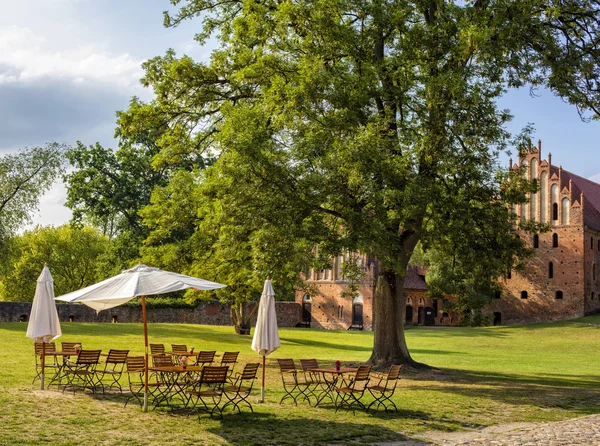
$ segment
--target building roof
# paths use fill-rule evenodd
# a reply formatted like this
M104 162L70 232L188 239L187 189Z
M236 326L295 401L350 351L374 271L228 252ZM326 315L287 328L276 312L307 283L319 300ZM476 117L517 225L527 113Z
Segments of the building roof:
M427 285L425 281L425 271L421 268L417 266L409 266L406 277L405 276L404 287L405 289L420 290L428 290Z
M599 184L563 169L561 175L561 181L560 188L568 187L570 180L572 188L572 204L580 200L581 193L583 193L583 202L578 203L583 206L583 214L584 224L589 227L600 231L600 184Z

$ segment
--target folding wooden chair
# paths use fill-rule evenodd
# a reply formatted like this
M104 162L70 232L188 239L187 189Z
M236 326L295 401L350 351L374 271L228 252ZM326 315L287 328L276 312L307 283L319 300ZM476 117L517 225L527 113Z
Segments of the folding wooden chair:
M195 365L202 366L210 365L214 362L215 354L216 356L216 351L200 351L197 356L196 358Z
M107 376L111 378L107 387L110 388L117 387L122 394L122 388L119 382L123 372L129 350L120 350L110 349L102 370L97 370L98 380L104 394L105 388L103 380Z
M367 411L375 404L377 404L376 409L378 409L382 405L387 413L388 411L388 402L394 408L394 412L397 412L397 408L395 404L391 399L394 394L398 381L400 377L401 365L392 365L387 374L371 374L371 377L374 377L379 380L377 384L366 387L375 400L368 405L366 409Z
M189 353L189 351L186 344L172 344L172 353L181 353L185 354Z
M223 393L223 386L227 383L228 367L214 366L205 366L202 371L199 379L192 384L192 388L187 392L189 397L186 403L186 407L195 398L192 407L196 407L200 402L204 408L212 417L216 410L222 419L222 409L219 408ZM208 399L212 401L212 409L210 409L207 403ZM197 416L200 417L200 409Z
M313 372L310 370L319 369L319 365L317 359L301 359L300 361L306 382L308 383L307 389L307 393L315 397L315 406L324 396L329 395L327 383L323 379L321 374L317 372Z
M124 407L126 407L130 400L135 398L138 402L140 406L143 406L143 399L145 383L144 384L145 364L145 356L128 356L126 359L126 367L125 371L127 375L129 388L131 394L125 402ZM164 386L165 385L149 375L148 391L150 396L155 399L158 393L162 396L161 391Z
M358 368L355 375L347 382L344 382L341 386L335 389L338 394L339 398L336 405L336 413L340 407L345 406L349 408L354 412L354 406L356 405L360 406L363 410L367 410L365 406L361 401L365 393L370 377L371 365L363 365Z
M96 372L96 368L99 363L99 361L101 350L81 350L78 355L76 361L67 361L64 372L67 379L67 383L64 388L63 393L67 387L72 387L74 394L77 388L88 389L95 393L98 382ZM76 384L76 380L80 381L80 384Z
M299 375L294 362L293 359L278 359L279 366L284 390L284 395L280 401L280 405L285 400L289 398L297 405L297 399L307 400L310 405L309 390L310 383L302 376Z
M164 344L149 344L150 348L151 355L164 354L165 354L165 349Z
M157 367L168 366L172 366L174 365L174 361L172 356L171 355L163 354L153 354L152 357L153 366Z
M237 408L238 413L241 413L240 404L244 404L250 408L251 412L253 412L252 404L247 400L251 393L260 363L247 363L242 372L236 373L236 378L233 384L223 388L223 393L228 400L226 404L222 406L221 412L223 412L227 406L232 405L234 412Z
M229 379L231 380L232 377L234 373L235 364L237 363L237 359L239 355L239 352L224 352L224 353L221 359L220 365L223 366L228 366L229 368Z
M62 352L67 353L73 353L71 354L76 355L78 354L77 350L81 350L83 348L82 343L76 342L62 342L61 345Z
M47 369L55 375L59 369L59 367L56 356L51 355L56 352L56 344L53 342L45 344L45 350L46 354L45 363L45 369ZM42 373L41 365L42 365L41 361L42 351L44 347L42 343L34 342L35 371L35 375L31 384L35 383L36 380L41 379L41 371ZM49 381L52 382L53 379Z

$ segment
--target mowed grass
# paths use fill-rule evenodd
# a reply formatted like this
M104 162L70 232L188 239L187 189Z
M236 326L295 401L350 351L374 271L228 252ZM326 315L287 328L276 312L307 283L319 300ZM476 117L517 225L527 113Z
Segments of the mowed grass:
M374 335L368 332L280 329L282 346L267 359L267 402L259 405L253 396L255 414L225 414L223 421L203 416L174 414L163 408L144 413L133 403L123 409L123 396L113 394L97 395L50 390L40 391L39 384L30 384L34 374L33 344L25 335L26 323L0 323L0 445L54 444L69 445L129 444L134 445L236 444L243 445L287 444L325 445L363 444L419 438L423 432L434 430L452 431L518 421L534 422L559 420L600 412L600 315L571 321L510 327L464 328L414 328L407 330L407 341L414 358L435 367L437 371L404 375L394 399L399 409L398 413L336 411L330 406L314 408L304 403L279 405L282 389L275 358L315 358L329 366L337 359L351 366L366 361L370 355ZM259 357L250 349L251 337L235 335L231 327L166 324L149 324L150 342L185 343L199 350L240 351L240 362L257 362ZM85 348L127 348L134 354L143 354L142 324L109 324L71 323L62 325L63 336L56 341L81 341Z

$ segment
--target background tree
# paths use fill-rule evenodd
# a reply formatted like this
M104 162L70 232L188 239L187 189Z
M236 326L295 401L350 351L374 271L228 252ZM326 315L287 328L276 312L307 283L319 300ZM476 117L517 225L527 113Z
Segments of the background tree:
M63 172L64 160L63 156L66 146L56 143L51 143L43 147L28 148L20 151L15 154L8 154L0 157L0 241L13 234L23 225L31 221L31 215L37 208L40 198L51 186L57 177Z
M107 249L110 242L108 238L97 230L89 227L77 228L66 225L59 227L37 227L13 238L8 272L0 277L2 294L0 300L11 301L32 301L35 294L36 281L45 263L50 267L54 282L56 295L64 294L92 284L106 277L100 277L96 261Z
M171 51L146 63L143 83L153 88L156 98L147 104L137 101L120 118L131 123L160 118L165 125L162 141L174 141L172 147L162 145L160 159L217 151L220 157L213 169L221 170L221 163L236 162L222 182L229 182L234 196L252 185L260 194L244 203L244 213L237 213L241 226L251 218L266 222L265 232L292 226L288 237L316 242L323 252L360 251L377 260L379 266L374 301L374 348L369 362L380 365L394 363L414 364L406 345L403 329L405 302L403 283L409 261L420 239L432 246L466 236L476 246L490 235L484 229L499 224L498 237L510 253L502 256L508 269L524 248L512 228L518 224L508 205L525 201L530 186L514 174L499 170L497 155L516 142L505 129L510 113L497 107L496 100L512 87L543 86L578 106L580 111L598 117L598 27L600 12L595 2L580 0L475 1L471 2L326 0L322 1L217 2L210 0L189 0L174 14L165 13L165 26L176 26L183 20L198 17L202 26L196 38L201 45L211 36L220 42L208 63L197 63L186 57L179 58ZM272 208L261 203L266 195L293 213L269 217ZM235 214L238 202L225 199L222 215Z

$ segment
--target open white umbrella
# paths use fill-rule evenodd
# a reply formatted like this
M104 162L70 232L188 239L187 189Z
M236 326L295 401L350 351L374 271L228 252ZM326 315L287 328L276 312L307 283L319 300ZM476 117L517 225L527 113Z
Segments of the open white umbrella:
M145 296L163 294L190 288L198 290L211 290L225 287L225 285L193 277L149 267L145 265L137 265L137 266L109 279L79 290L58 297L55 299L70 302L80 302L98 311L111 308L123 304L136 297L141 296L145 346L145 382L144 411L147 411L148 401L148 341L146 307Z
M275 294L270 280L268 278L265 282L258 309L257 320L252 343L252 349L262 356L262 372L261 395L259 402L264 402L265 374L265 357L281 346L278 331L274 296Z
M45 344L57 338L62 334L54 297L53 279L46 264L37 280L36 290L27 329L26 336L42 343L41 368L41 389L44 390L45 368Z

